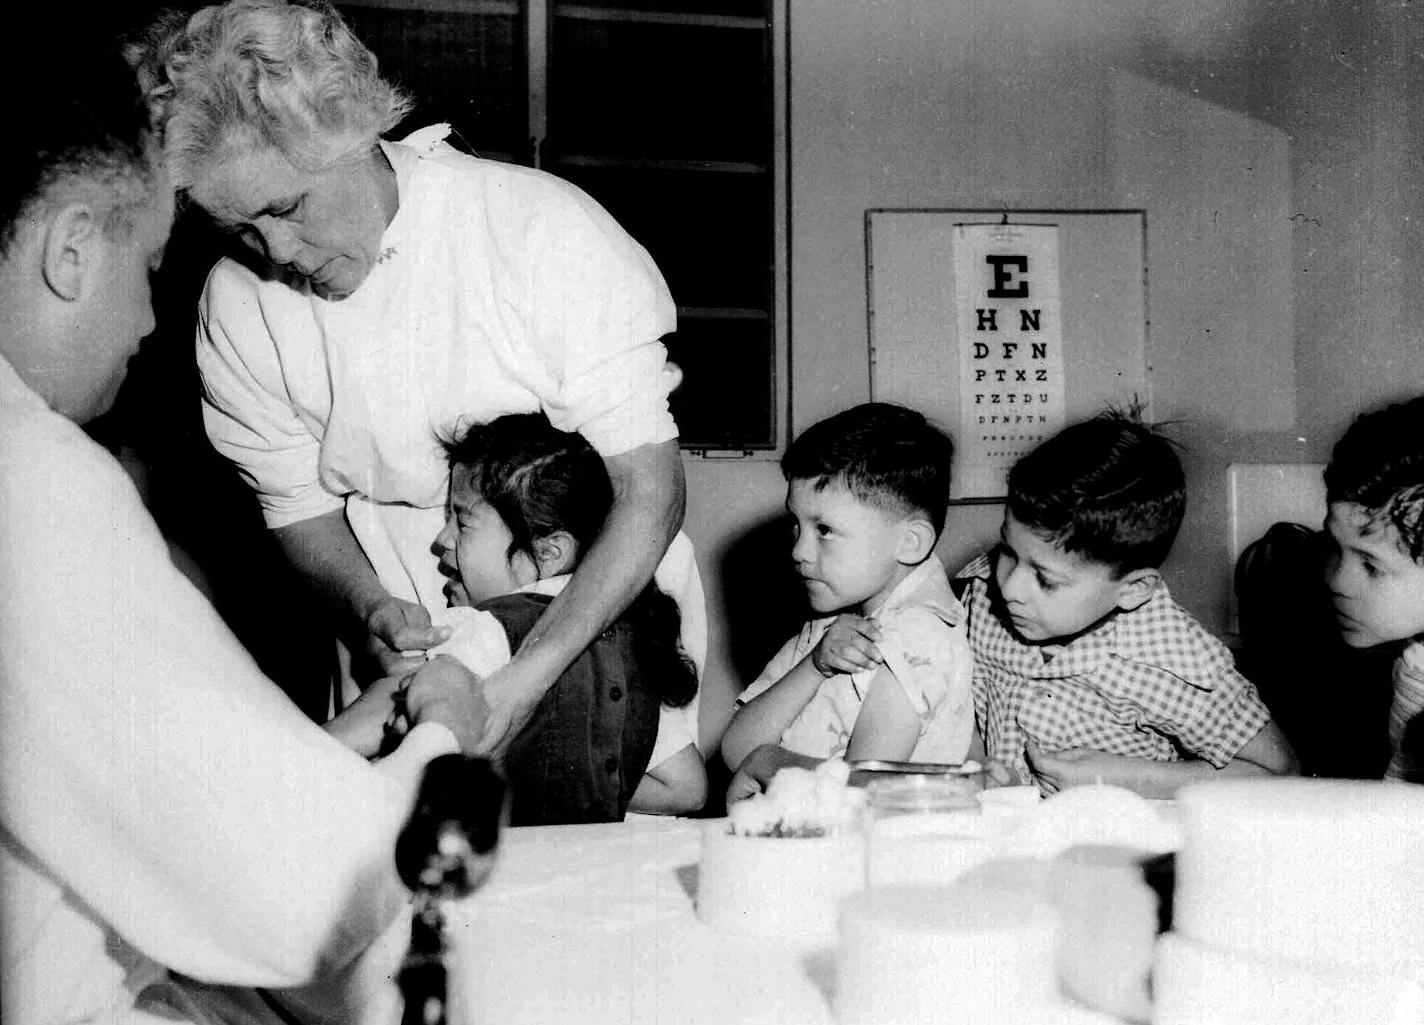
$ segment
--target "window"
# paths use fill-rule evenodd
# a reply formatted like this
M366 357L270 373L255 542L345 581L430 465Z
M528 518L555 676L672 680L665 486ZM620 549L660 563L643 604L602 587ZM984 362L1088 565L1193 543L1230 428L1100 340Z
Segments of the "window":
M383 72L416 96L420 108L403 129L448 120L465 146L487 157L541 167L586 189L650 252L665 276L678 307L679 329L664 340L686 376L672 399L686 449L746 453L777 448L784 425L785 270L776 255L784 249L784 176L778 140L784 137L783 0L589 0L576 4L534 0L350 0L338 6L381 63Z

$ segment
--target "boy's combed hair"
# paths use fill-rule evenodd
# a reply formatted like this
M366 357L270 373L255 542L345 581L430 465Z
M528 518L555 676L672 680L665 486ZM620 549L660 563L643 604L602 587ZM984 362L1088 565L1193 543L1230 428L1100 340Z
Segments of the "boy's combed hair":
M535 540L565 530L576 542L580 558L594 543L613 504L613 491L603 460L582 435L556 430L542 414L511 414L469 428L462 436L444 443L453 476L463 473L473 489L498 513L512 535L507 557L522 551L533 561ZM675 601L650 583L624 613L634 625L636 655L646 681L664 704L679 708L689 703L697 691L696 668L679 647L680 617Z
M812 480L818 489L834 482L843 486L861 501L882 506L890 503L905 510L922 512L929 517L937 535L943 529L948 503L954 446L950 437L918 412L896 404L872 402L856 406L809 426L789 447L780 465L787 480Z
M1022 525L1052 540L1066 551L1109 567L1118 575L1137 569L1157 567L1166 559L1177 534L1185 511L1185 481L1182 466L1171 442L1131 413L1109 411L1066 428L1020 459L1008 474L1008 510Z
M1359 504L1367 513L1372 524L1387 522L1395 527L1405 551L1416 562L1424 561L1424 395L1360 415L1337 442L1324 473L1327 501Z

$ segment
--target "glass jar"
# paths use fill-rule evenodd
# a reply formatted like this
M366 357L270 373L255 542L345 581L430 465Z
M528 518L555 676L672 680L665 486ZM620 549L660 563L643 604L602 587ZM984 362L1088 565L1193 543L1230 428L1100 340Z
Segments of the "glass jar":
M981 814L978 793L984 789L985 775L981 769L973 768L949 773L898 775L872 781L866 788L868 797L865 815L866 888L903 883L945 884L953 881L969 869L993 857L997 852L995 821Z

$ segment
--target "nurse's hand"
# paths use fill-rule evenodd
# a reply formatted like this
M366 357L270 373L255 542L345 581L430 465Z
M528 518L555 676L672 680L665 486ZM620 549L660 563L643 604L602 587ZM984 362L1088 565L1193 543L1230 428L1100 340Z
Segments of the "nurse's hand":
M428 610L418 604L388 596L365 615L365 624L369 635L367 652L380 667L382 677L410 673L420 668L425 661L425 650L448 639L451 632L449 627L433 627Z

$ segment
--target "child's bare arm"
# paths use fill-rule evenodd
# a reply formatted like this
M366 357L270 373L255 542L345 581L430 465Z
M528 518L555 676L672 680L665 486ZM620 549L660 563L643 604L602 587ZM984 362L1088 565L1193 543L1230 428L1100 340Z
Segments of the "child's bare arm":
M681 814L700 810L705 803L707 794L707 775L702 757L694 745L688 744L675 754L649 769L642 777L629 804L628 811L652 814Z
M815 694L823 679L842 673L854 673L878 665L882 659L875 643L880 637L879 627L872 619L843 613L826 630L810 653L773 685L737 711L724 734L721 749L725 763L735 773L753 750L762 745L779 743L781 736Z
M785 731L815 694L824 678L812 663L812 655L807 655L771 687L737 710L724 733L721 745L722 756L729 769L737 771L750 754L760 746L777 744Z
M888 668L882 667L873 677L858 716L845 756L847 760L875 759L895 761L908 760L918 740L920 732L920 719L904 690Z
M366 688L356 700L322 726L327 732L365 757L372 758L378 753L383 739L386 725L395 711L393 696L403 683L403 677L391 676L377 681Z
M1288 775L1298 772L1298 762L1288 742L1273 721L1268 721L1253 739L1243 746L1231 762L1219 769L1205 760L1161 761L1110 754L1086 749L1073 749L1054 752L1043 751L1030 740L1025 750L1029 764L1041 784L1050 792L1078 785L1102 783L1127 787L1146 797L1171 798L1184 785L1205 780L1258 775Z

